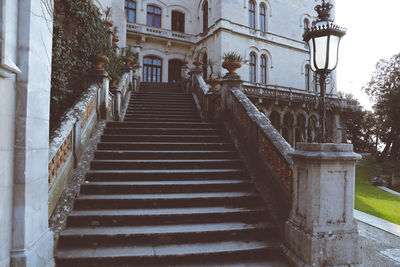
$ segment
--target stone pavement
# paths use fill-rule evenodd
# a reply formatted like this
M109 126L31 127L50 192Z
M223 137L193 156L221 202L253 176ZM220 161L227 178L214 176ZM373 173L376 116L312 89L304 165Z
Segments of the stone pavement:
M391 267L400 266L400 226L362 212L354 210L354 216L358 221L359 231L363 248L363 261L365 267Z

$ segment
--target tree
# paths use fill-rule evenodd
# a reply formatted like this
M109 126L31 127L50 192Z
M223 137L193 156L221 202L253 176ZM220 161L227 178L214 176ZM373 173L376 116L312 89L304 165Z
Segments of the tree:
M400 54L396 54L389 59L382 59L377 63L376 68L372 76L370 82L362 89L367 93L374 104L373 108L374 108L376 119L375 121L377 129L378 139L385 145L381 155L382 159L389 157L393 160L398 160L400 157L400 78Z
M338 92L339 98L345 99L351 101L357 101L357 106L361 107L355 110L344 112L344 118L346 122L346 136L349 142L352 143L356 152L377 152L375 139L376 135L376 131L374 113L370 111L364 110L352 94Z

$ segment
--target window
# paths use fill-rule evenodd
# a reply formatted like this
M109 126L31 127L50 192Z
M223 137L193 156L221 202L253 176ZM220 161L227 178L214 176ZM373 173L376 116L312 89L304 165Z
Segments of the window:
M266 10L265 5L261 4L260 7L260 21L259 19L260 26L260 30L263 32L267 31L266 30Z
M202 7L203 17L203 33L207 31L208 29L208 3L209 2L205 1Z
M162 60L157 57L153 57L149 56L151 57L146 57L144 58L143 71L143 78L144 82L161 82L162 78Z
M147 24L148 26L152 26L157 28L161 28L161 9L155 6L149 5L147 8Z
M180 32L184 33L185 31L185 15L182 13L178 11L172 11L172 22L171 29L174 31Z
M307 64L305 67L305 88L308 92L310 90L312 86L311 82L310 77L311 72L310 65Z
M306 19L308 18L304 19L304 26L303 24L304 30L306 30L310 28L310 24L308 19Z
M256 57L254 53L251 53L250 56L249 65L250 71L249 75L250 73L250 82L256 82Z
M250 0L249 3L249 27L255 29L255 6L254 1Z
M261 58L261 62L260 66L261 70L261 83L266 84L267 82L267 57L264 55L262 55Z
M136 2L131 0L125 0L125 14L127 18L128 23L136 23Z

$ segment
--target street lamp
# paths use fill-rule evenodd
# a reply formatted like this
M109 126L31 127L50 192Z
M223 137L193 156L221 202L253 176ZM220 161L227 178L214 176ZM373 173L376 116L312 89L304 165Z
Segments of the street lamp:
M317 5L314 9L318 14L318 18L315 25L305 31L303 38L308 44L310 51L310 63L311 69L319 75L320 79L320 84L322 104L322 110L320 113L320 142L323 143L327 142L326 129L326 76L337 67L339 45L341 38L346 33L346 29L338 26L330 18L330 12L333 7L331 3L322 0L322 5Z

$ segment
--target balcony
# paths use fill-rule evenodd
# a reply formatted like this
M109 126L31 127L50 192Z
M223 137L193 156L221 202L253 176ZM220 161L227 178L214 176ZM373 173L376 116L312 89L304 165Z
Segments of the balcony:
M145 25L130 23L127 24L127 29L128 33L136 33L150 35L155 37L171 39L172 40L187 42L193 43L195 38L191 35L179 32L172 31L167 29L157 28Z

